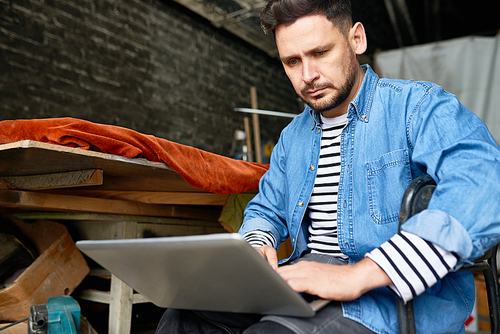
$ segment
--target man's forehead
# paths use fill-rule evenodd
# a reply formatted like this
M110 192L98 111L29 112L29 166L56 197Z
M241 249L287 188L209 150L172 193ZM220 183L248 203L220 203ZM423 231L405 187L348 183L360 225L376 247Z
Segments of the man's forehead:
M277 46L281 56L287 57L286 53L292 52L292 50L299 48L305 50L311 49L311 50L324 44L329 44L329 41L341 34L340 30L334 26L332 22L327 19L324 15L315 15L313 16L307 16L300 18L293 23L285 25L279 25L275 31L275 38Z

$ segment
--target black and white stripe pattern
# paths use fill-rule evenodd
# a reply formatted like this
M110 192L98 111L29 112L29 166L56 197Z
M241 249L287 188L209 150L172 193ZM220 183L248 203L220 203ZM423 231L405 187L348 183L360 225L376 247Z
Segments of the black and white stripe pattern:
M378 264L390 278L393 283L391 287L405 302L410 300L424 291L446 275L456 264L458 259L454 254L446 250L411 233L405 232L400 232L376 249L366 255Z
M347 114L333 119L322 118L322 133L320 154L314 188L308 204L308 212L311 222L310 226L308 227L309 239L308 247L315 253L322 253L347 258L341 251L338 244L337 227L337 200L341 166L340 147L342 130L347 122Z
M260 247L266 245L276 248L276 240L272 234L271 233L258 230L257 230L246 233L243 237L245 241L246 240L251 246L256 247Z

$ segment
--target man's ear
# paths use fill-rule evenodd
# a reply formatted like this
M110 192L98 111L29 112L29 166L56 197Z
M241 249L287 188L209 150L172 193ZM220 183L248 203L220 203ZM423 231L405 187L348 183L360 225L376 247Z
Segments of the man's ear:
M359 22L355 23L349 32L349 41L353 50L356 54L356 55L360 55L364 53L366 51L367 47L367 42L365 30L363 24Z

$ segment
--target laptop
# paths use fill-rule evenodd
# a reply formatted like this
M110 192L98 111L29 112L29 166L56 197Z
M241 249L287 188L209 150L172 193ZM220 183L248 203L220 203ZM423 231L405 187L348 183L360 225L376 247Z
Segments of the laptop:
M82 252L119 278L159 307L168 308L279 315L302 317L311 317L329 301L318 299L309 302L300 294L294 291L240 235L234 233L175 237L165 237L138 239L100 240L89 240L79 241L75 244Z

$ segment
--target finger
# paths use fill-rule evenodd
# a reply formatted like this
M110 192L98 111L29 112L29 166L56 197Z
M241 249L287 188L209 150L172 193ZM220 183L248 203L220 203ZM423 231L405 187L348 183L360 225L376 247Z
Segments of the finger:
M276 270L278 267L277 254L276 250L273 247L266 245L260 247L256 247L255 249L269 264L272 268Z
M311 269L307 267L309 265L308 261L303 261L293 264L289 264L282 266L277 270L279 271L280 275L291 276L289 277L296 276L301 276L306 274Z
M265 256L268 262L274 270L278 269L278 261L277 254L276 250L273 247L269 247L265 249Z
M291 288L297 292L305 292L308 288L308 283L311 283L307 279L302 270L301 270L294 265L287 265L289 266L280 267L277 271L282 278L286 281Z
M302 270L300 265L298 264L291 264L293 265L288 265L282 266L277 269L277 271L281 277L287 281L295 279L300 279L306 276L307 273Z

